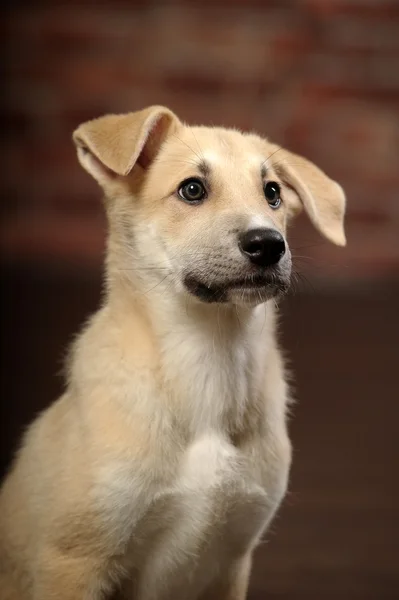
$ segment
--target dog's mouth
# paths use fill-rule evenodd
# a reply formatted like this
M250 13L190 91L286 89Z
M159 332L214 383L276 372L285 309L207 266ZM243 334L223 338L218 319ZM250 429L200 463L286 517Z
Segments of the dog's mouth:
M224 303L229 301L231 297L236 295L240 297L244 300L255 296L259 301L263 302L273 297L284 294L288 291L289 285L289 279L275 274L259 274L221 282L206 283L202 281L193 274L187 274L184 279L184 284L187 290L193 295L204 302L211 303Z

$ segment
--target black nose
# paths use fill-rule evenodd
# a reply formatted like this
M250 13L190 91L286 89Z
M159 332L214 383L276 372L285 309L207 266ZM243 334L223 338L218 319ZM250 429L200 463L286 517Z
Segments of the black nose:
M273 265L277 263L285 253L285 243L281 234L273 229L260 228L249 230L240 236L239 245L241 252L249 258L251 262L259 266L265 267Z

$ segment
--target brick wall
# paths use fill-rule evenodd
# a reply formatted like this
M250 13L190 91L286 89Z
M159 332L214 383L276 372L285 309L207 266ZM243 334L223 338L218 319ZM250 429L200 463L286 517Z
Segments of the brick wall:
M2 18L3 60L7 89L1 101L2 167L1 252L5 261L53 262L58 268L85 265L95 268L101 261L104 238L104 220L98 188L79 167L70 138L72 130L82 121L104 113L134 110L153 103L167 104L185 120L255 129L313 160L344 185L348 195L348 247L344 250L333 248L312 231L305 218L300 219L291 236L301 271L334 282L397 276L399 267L399 1L390 0L265 0L173 1L129 0L49 2L15 2Z

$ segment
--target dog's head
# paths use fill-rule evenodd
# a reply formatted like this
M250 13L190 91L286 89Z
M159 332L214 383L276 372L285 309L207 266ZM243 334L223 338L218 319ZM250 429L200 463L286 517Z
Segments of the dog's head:
M223 302L251 304L263 302L288 288L291 270L291 256L286 237L287 222L303 207L314 225L324 236L337 245L345 245L343 225L345 197L341 187L310 162L255 135L221 128L191 127L184 124L168 109L157 106L124 115L109 115L83 124L73 133L80 162L104 189L110 224L109 267L113 273L135 281L159 284L162 289L185 294L205 302Z

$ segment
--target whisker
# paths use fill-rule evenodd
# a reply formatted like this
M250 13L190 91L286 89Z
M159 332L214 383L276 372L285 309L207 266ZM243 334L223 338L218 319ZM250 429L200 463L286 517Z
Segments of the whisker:
M197 168L198 164L193 160L187 159L180 158L182 159L175 158L177 159L166 158L164 159L157 159L157 163L160 164L164 163L187 164L196 168Z
M167 279L168 275L168 273L162 280L156 283L156 285L149 289L143 292L143 295L146 295L153 291L155 289ZM168 282L171 284L173 282L173 278L172 281Z
M242 325L239 317L237 305L235 303L234 305L235 309L235 313L237 318L238 325L240 330L242 330Z
M293 246L291 240L291 249L294 250L301 250L309 248L317 247L321 246L325 246L329 245L329 242L321 240L318 242L316 242L312 244L299 246Z
M196 137L194 132L192 128L191 131L191 132L194 138L201 156L201 159L204 160L204 156L201 148L198 141L197 137Z
M280 146L275 150L262 162L261 167L262 168L270 159L272 157L278 152L282 150L283 148Z
M173 136L177 139L183 144L192 152L197 156L199 160L202 160L201 156L192 148L191 149L190 145L183 140L176 135L178 134L173 134Z
M318 259L319 258L309 256L301 255L296 255L292 254L292 259L295 260L299 259L312 261L316 262Z

